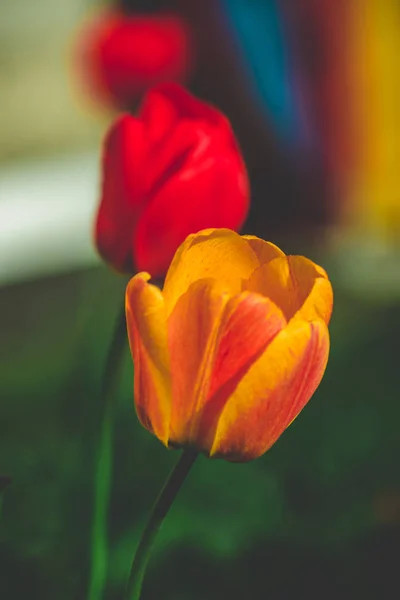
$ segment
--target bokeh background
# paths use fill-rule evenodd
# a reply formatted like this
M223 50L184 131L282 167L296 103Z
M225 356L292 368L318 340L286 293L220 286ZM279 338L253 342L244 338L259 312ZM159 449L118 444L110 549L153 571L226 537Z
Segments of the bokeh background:
M331 326L332 350L326 376L307 408L264 457L243 466L199 458L159 535L144 587L143 599L284 599L293 597L366 599L396 598L400 536L399 403L398 369L400 320L400 196L397 173L400 154L400 3L396 0L258 0L124 1L117 7L133 14L171 12L186 20L192 41L187 85L201 97L219 106L230 118L249 168L253 204L244 230L275 241L287 251L308 256L328 269L335 290L335 308ZM0 0L0 473L5 487L1 499L0 596L5 599L56 600L85 599L90 558L94 446L99 426L98 398L102 366L127 281L101 264L92 245L92 224L99 192L101 139L117 111L88 91L78 50L88 19L112 3L80 0ZM132 365L127 351L116 416L115 454L109 523L110 559L106 599L118 598L140 533L153 501L177 455L167 451L137 423L132 400Z

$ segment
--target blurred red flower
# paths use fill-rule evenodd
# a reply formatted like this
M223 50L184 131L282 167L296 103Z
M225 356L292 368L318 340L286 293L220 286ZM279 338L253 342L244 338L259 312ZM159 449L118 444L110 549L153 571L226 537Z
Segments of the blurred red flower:
M160 15L154 16L144 15L136 16L115 11L103 12L85 27L80 37L78 56L82 82L91 94L107 103L122 109L129 109L137 98L151 87L164 81L185 81L190 65L190 37L187 22L176 16Z
M102 257L119 271L132 272L136 269L150 271L155 277L164 275L177 248L189 234L210 227L238 229L243 223L247 213L249 200L249 188L246 168L229 122L226 117L215 108L196 98L176 83L159 85L147 94L137 117L125 114L118 118L106 136L103 153L103 180L101 201L95 228L96 245Z

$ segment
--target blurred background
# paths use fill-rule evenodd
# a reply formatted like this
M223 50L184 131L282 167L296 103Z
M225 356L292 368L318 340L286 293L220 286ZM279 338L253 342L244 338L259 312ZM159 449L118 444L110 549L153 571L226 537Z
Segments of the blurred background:
M292 598L295 594L311 598L391 598L398 585L398 550L400 541L399 400L398 369L400 318L400 195L397 175L400 152L400 3L396 0L207 0L178 1L0 0L0 482L5 488L1 496L0 595L6 599L73 600L85 598L89 566L92 501L93 444L99 427L98 400L101 371L126 281L101 264L92 244L92 224L99 196L101 143L106 129L119 110L134 110L148 86L162 79L177 79L228 114L243 151L252 185L252 207L244 229L280 244L285 251L308 256L328 269L335 290L331 356L325 378L309 405L270 451L252 464L236 465L199 458L161 532L146 578L142 599ZM116 420L115 459L109 524L111 557L106 599L118 598L149 509L177 454L166 450L137 423L132 400L132 365L127 351ZM119 54L108 36L116 15L121 19L167 16L174 22L158 37L150 30L132 37L132 61L118 67Z

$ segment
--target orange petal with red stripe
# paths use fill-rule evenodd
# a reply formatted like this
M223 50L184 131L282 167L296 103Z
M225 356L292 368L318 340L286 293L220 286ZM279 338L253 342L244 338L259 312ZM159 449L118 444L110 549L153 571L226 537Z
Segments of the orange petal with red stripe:
M253 365L232 394L221 413L210 453L211 457L222 457L228 460L243 462L259 457L269 449L303 408L319 385L326 367L329 351L329 334L325 324L321 319L311 323L294 319L285 329L278 334L263 354Z
M245 292L230 299L227 303L219 325L218 340L215 349L215 356L207 396L203 405L199 427L196 433L196 439L198 446L209 452L213 440L219 417L226 403L240 382L249 370L287 323L281 311L274 303L258 294Z
M173 402L172 407L170 429L170 441L174 444L185 444L191 439L191 430L196 419L196 411L210 377L219 321L229 295L220 294L213 284L212 280L202 279L193 283L184 295L179 298L168 320L168 340L171 364Z
M190 444L207 449L207 443L212 440L217 420L225 402L247 370L286 323L281 311L269 300L258 295L247 292L231 298L226 294L220 294L213 280L200 280L192 285L178 301L169 319L168 330L172 377L173 401L171 419L171 441L176 444Z
M169 359L167 341L166 313L163 295L157 287L147 283L151 276L146 273L139 273L129 281L126 292L126 312L129 342L134 363L135 374L134 381L134 396L136 409L139 419L143 425L166 445L168 443L171 406L171 389Z

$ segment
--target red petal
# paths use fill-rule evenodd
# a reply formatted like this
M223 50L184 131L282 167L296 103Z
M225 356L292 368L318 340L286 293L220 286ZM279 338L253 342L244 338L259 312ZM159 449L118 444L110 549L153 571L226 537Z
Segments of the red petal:
M138 120L128 115L123 115L114 124L109 131L105 139L103 151L103 171L102 194L96 225L96 244L101 255L117 269L131 271L133 267L133 259L132 248L133 232L144 202L144 196L141 187L142 179L140 175L144 167L143 163L144 155L143 125Z
M134 245L136 262L140 269L148 270L154 275L161 275L165 273L177 249L189 234L194 233L206 228L220 228L239 229L246 217L249 203L249 188L246 170L240 154L234 146L234 140L215 132L199 128L196 143L189 150L185 144L186 136L182 135L182 143L169 146L171 152L169 160L165 160L164 176L155 189L155 194L141 216L136 233ZM187 131L182 126L181 131Z

